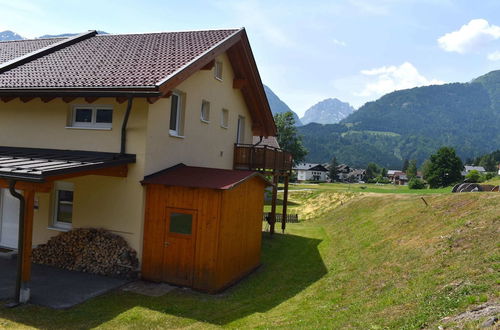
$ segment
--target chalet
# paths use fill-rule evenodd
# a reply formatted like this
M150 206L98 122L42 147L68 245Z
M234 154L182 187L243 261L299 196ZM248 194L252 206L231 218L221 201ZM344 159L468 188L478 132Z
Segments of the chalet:
M322 182L326 182L328 177L328 169L324 166L320 164L306 163L300 163L293 167L293 169L296 173L297 177L297 181L302 182L307 181Z
M464 169L461 174L463 175L461 176L466 176L470 171L474 170L480 173L481 174L485 174L486 172L485 168L481 166L474 166L466 165L465 164Z
M29 299L32 247L43 243L63 231L89 227L102 228L122 236L139 255L142 278L191 287L203 291L216 292L235 282L260 264L263 192L269 183L262 174L273 175L273 215L271 219L273 231L278 176L285 176L285 198L292 161L291 156L277 147L253 145L253 136L271 137L276 135L276 129L245 29L140 34L100 35L93 30L73 37L0 42L0 199L2 206L0 214L0 247L18 250L19 267L16 300L23 303Z

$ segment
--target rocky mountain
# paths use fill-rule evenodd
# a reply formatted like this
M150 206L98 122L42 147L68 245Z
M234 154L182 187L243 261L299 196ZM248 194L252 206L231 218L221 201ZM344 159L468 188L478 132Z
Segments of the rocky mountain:
M355 110L349 103L343 102L336 98L329 98L317 103L311 107L306 111L304 115L301 119L303 125L305 125L312 122L322 124L334 124L339 122L355 111Z
M455 148L459 156L466 160L496 150L500 144L500 70L491 72L476 79L469 83L456 83L421 87L397 91L385 95L376 101L367 103L338 124L323 125L311 124L299 128L299 132L303 135L304 144L309 151L307 162L328 162L334 155L338 162L345 162L352 166L363 167L372 161L387 168L399 168L404 159L416 159L420 164L441 146L450 146Z
M264 85L264 89L271 109L273 114L273 115L277 113L292 112L294 116L297 127L298 126L302 125L302 124L297 114L289 108L289 106L280 99L268 86Z
M5 31L0 32L0 41L9 41L20 40L24 39L22 36L14 32L9 30L5 30Z

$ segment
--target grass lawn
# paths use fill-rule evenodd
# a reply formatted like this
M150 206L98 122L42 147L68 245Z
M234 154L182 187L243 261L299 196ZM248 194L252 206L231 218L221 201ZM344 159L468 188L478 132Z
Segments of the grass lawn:
M408 186L388 184L361 184L331 183L321 183L319 184L294 184L290 185L290 190L312 189L322 191L351 192L361 192L384 193L399 193L424 194L447 193L451 193L452 187L441 188L437 189L409 189Z
M424 196L429 206L424 204L419 194L362 194L354 192L341 192L322 187L318 190L291 192L292 207L305 221L298 224L289 224L286 235L277 234L273 239L264 233L262 267L246 279L230 289L218 295L208 295L182 289L176 290L162 297L154 298L118 291L94 299L68 310L55 310L29 305L13 309L0 308L0 328L34 327L39 328L138 328L208 328L217 327L242 328L341 328L380 329L384 328L411 329L430 327L436 328L442 318L463 311L469 306L486 301L498 301L500 297L500 218L499 214L500 194L488 193L452 194L433 194ZM473 321L465 326L476 327L479 321Z

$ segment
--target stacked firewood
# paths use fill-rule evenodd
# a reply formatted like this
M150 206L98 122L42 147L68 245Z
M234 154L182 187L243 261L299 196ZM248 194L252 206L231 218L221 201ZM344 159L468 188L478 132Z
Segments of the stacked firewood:
M86 228L82 228L59 234L59 235L52 238L45 244L40 245L34 249L32 254L34 263L43 264L73 271L78 271L127 279L136 278L138 274L138 261L136 251L130 248L127 243L122 237L112 233L103 229Z

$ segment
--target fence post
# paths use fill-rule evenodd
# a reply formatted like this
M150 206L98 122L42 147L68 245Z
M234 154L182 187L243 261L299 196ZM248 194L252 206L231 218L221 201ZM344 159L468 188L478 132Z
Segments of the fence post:
M272 202L271 208L270 225L270 232L271 236L273 235L275 231L276 213L277 194L278 182L278 177L275 172L273 175L273 181Z

